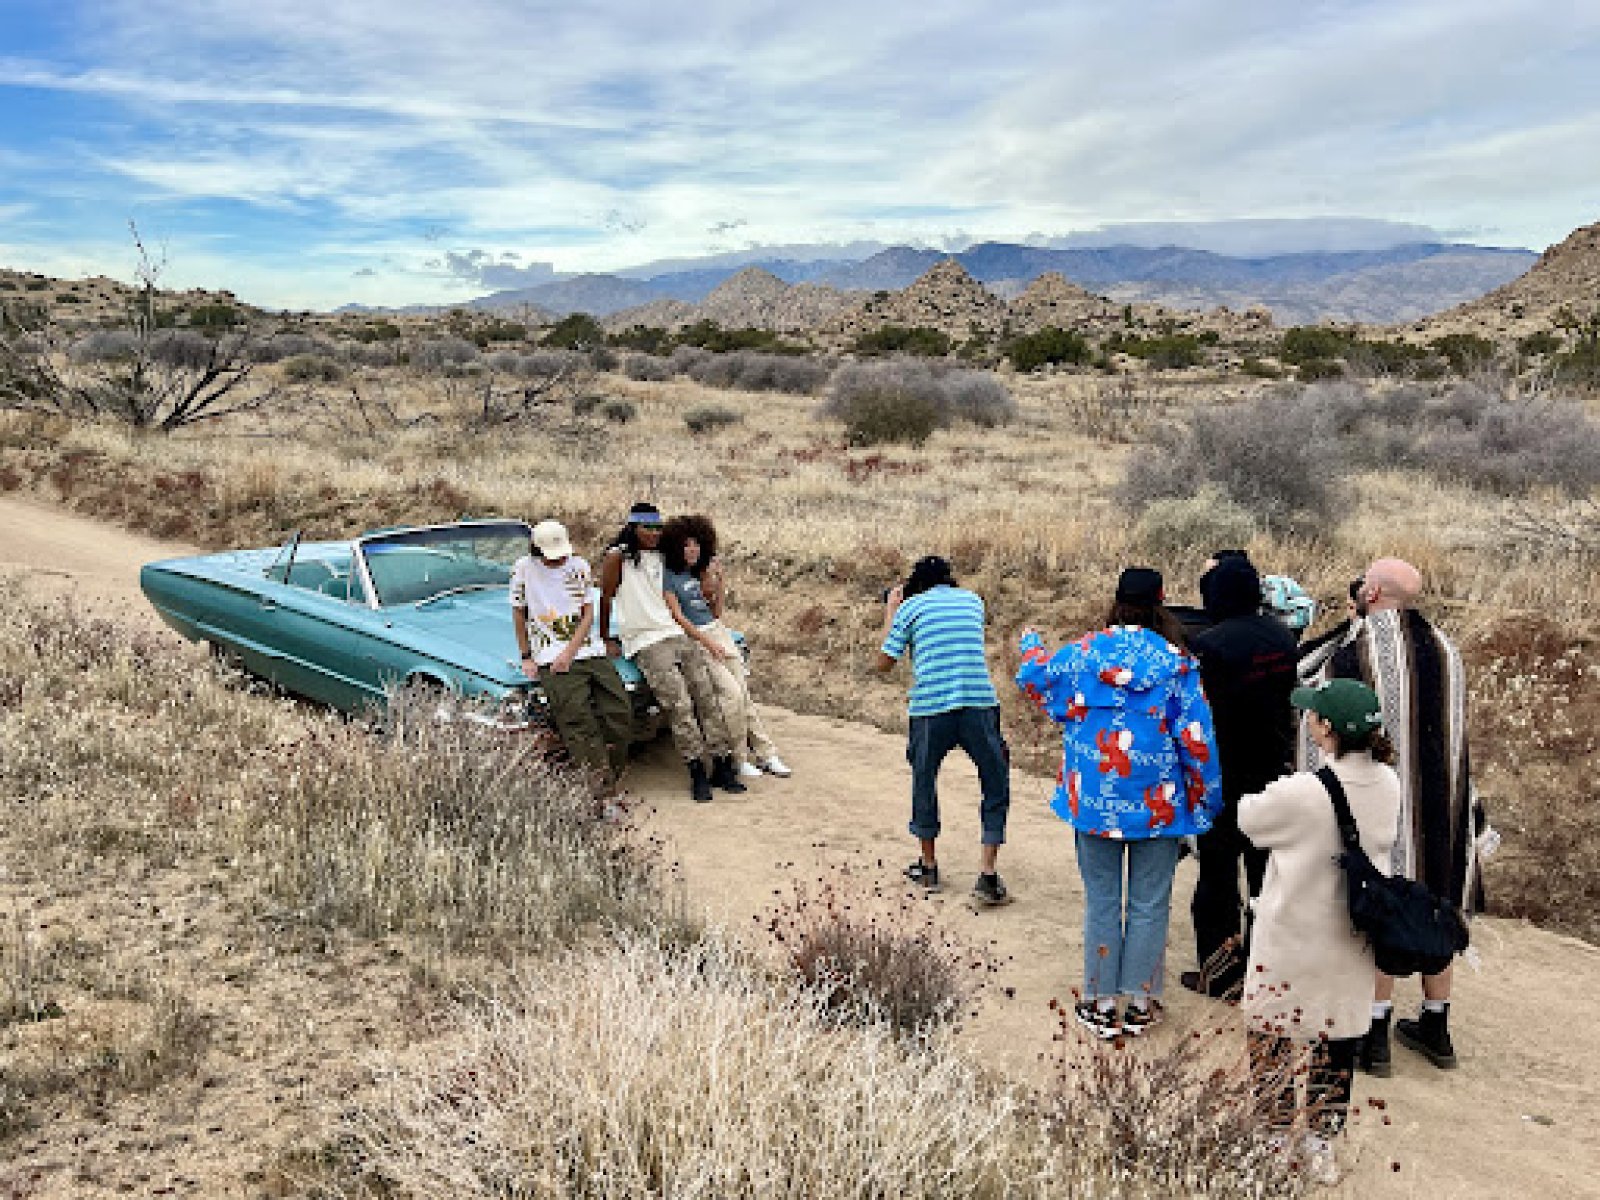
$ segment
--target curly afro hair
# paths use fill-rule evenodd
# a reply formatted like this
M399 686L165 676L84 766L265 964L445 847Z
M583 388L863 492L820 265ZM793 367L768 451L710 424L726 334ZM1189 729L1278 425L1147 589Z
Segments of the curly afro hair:
M702 515L675 516L666 523L660 546L667 568L678 573L687 571L698 578L716 555L718 542L716 530L709 517ZM699 560L692 569L686 565L684 550L688 539L696 540L700 549Z

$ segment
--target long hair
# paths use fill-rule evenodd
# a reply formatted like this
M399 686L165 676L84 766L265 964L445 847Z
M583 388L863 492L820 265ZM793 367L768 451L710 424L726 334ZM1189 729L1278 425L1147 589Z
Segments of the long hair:
M1142 605L1114 599L1105 621L1106 626L1129 625L1142 627L1157 633L1174 646L1183 649L1187 649L1187 641L1182 624L1164 605Z
M636 527L630 523L624 525L611 543L612 548L620 549L627 558L637 566L640 561L640 554L642 547L637 536Z
M666 523L659 547L667 568L675 573L687 572L699 579L717 552L718 542L716 530L710 518L703 514L675 516ZM685 557L685 544L690 539L696 540L700 549L699 561L692 567L687 565Z

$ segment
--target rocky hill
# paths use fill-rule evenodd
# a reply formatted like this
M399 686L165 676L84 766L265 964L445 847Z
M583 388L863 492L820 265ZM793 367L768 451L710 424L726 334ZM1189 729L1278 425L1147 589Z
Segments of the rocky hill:
M854 299L835 289L812 284L791 285L759 267L751 267L743 270L717 287L697 307L699 317L714 321L725 328L760 328L789 333L810 331L824 326L852 304Z
M886 326L924 327L937 329L956 339L966 339L976 332L998 333L1007 319L1007 304L980 284L953 257L939 262L908 287L900 291L879 291L839 317L829 330L848 335Z
M130 305L138 295L138 288L101 275L72 281L33 273L0 268L0 305L19 313L45 315L67 327L88 326L126 318ZM242 314L256 314L260 312L240 302L230 290L161 290L157 306L173 315L175 324L182 325L194 310L230 308Z
M1552 330L1568 314L1581 320L1600 312L1600 222L1579 228L1559 244L1548 249L1526 273L1511 282L1414 326L1414 330L1434 336L1452 332L1475 332L1494 339L1519 338L1535 332Z

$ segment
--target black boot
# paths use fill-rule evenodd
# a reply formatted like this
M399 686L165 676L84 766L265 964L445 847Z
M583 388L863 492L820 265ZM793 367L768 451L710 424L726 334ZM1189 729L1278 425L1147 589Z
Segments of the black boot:
M714 759L710 779L712 785L730 793L744 793L749 789L739 780L737 765L732 755L718 757Z
M1377 1077L1389 1077L1392 1073L1390 1038L1390 1023L1392 1014L1391 1010L1382 1017L1373 1017L1368 1031L1362 1038L1358 1053L1358 1062L1361 1070Z
M703 763L698 760L690 760L687 764L690 779L692 799L696 802L710 802L713 798L712 786Z
M1395 1023L1395 1037L1401 1044L1427 1057L1437 1068L1446 1069L1456 1068L1457 1063L1448 1029L1448 1006L1442 1011L1421 1010L1417 1020L1401 1019Z

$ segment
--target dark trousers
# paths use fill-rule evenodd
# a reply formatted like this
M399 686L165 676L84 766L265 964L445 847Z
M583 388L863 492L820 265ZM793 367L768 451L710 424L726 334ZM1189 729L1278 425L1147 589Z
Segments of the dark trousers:
M1212 994L1219 994L1242 983L1247 955L1244 899L1240 887L1240 864L1242 859L1249 897L1259 895L1269 853L1256 848L1238 829L1238 796L1225 794L1224 805L1211 830L1197 838L1199 873L1191 907L1197 950L1197 962ZM1232 949L1224 951L1232 939Z
M1306 1074L1306 1109L1311 1130L1331 1139L1344 1129L1351 1099L1353 1074L1361 1038L1316 1041L1309 1045L1258 1033L1249 1033L1248 1043L1253 1075L1265 1092L1262 1098L1270 1124L1284 1130L1292 1125L1297 1107L1297 1082L1300 1077L1299 1056L1309 1050L1311 1061Z
M982 845L1003 845L1009 805L1009 753L1001 733L998 706L983 708L960 708L910 720L907 757L912 769L912 817L909 828L911 835L920 839L935 839L941 830L936 784L939 769L948 752L960 746L978 769L982 796L981 807Z
M559 674L546 665L539 668L539 680L548 700L551 717L573 762L614 783L626 768L633 727L632 701L615 667L606 656L596 656L575 661L568 672Z

